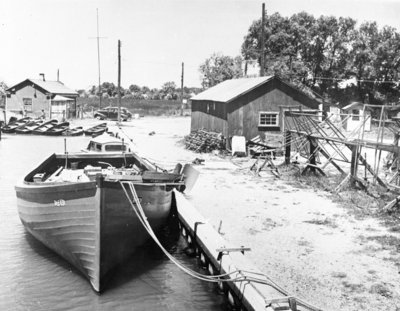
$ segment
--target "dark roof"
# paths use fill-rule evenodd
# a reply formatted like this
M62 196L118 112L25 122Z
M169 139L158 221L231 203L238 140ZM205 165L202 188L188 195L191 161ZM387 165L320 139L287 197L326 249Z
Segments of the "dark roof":
M12 92L17 89L21 89L27 85L35 85L40 88L46 92L53 94L61 94L69 96L75 96L73 97L79 96L77 92L65 86L62 82L58 81L45 81L38 79L27 79L7 89L6 91L12 91Z

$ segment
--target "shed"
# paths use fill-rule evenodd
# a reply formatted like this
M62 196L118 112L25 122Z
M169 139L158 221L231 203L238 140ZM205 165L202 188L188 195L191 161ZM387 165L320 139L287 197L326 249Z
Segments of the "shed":
M364 103L360 102L354 102L342 108L343 113L348 115L347 116L343 116L344 118L343 126L346 131L353 131L357 129L361 129L365 119L364 131L371 131L371 110L367 107L364 108Z
M6 90L6 101L5 103L6 113L19 114L27 116L37 117L41 115L41 111L44 110L47 117L52 118L61 118L62 114L67 118L76 117L76 98L79 96L77 92L67 87L61 81L46 81L43 79L27 79L11 87Z
M227 138L228 146L231 138L236 135L243 136L248 140L260 135L264 137L272 133L281 133L284 129L284 111L291 110L314 110L318 109L321 102L305 93L295 86L282 80L277 76L265 76L267 77L245 78L227 80L191 98L191 105L192 109L191 120L191 131L202 129L221 133Z

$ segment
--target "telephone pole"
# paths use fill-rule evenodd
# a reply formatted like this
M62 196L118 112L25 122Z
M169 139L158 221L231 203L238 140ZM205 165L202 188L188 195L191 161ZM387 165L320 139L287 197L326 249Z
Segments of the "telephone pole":
M121 42L122 41L118 40L118 124L120 124L121 120L121 54L120 50L121 46Z
M261 41L260 39L261 45L261 52L260 71L260 75L261 77L265 75L265 68L264 70L265 64L265 48L264 35L265 17L265 3L262 3L262 10L261 29Z
M100 66L100 57L99 40L99 22L98 13L98 9L96 9L97 15L97 43L98 61L98 75L99 93L99 109L101 109L102 103L102 93L101 89Z
M181 116L183 116L183 110L184 106L183 99L184 101L183 96L184 92L183 88L184 84L184 62L182 62L182 66L181 79L181 112Z

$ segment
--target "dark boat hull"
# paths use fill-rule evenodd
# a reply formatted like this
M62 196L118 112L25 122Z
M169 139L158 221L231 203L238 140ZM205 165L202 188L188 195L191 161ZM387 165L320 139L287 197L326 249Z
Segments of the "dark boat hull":
M99 292L103 287L106 276L113 268L127 260L134 252L137 247L150 238L140 222L126 197L120 183L113 181L93 182L65 183L42 183L38 185L33 183L16 186L18 211L22 223L30 233L48 247L53 250L77 268L90 282L94 290ZM154 231L161 227L165 224L170 212L172 197L172 188L164 185L147 183L134 185L145 213Z

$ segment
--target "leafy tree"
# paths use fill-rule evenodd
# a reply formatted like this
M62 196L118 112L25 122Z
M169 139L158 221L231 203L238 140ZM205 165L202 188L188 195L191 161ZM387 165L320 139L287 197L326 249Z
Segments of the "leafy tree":
M238 78L243 76L242 66L242 57L238 56L234 58L217 53L213 53L210 58L206 59L204 63L200 65L199 71L200 71L202 78L202 85L205 89L213 86L219 83L229 79Z
M323 16L316 18L305 12L292 15L289 19L277 13L267 16L264 27L264 47L260 46L261 20L257 20L252 23L242 45L242 55L245 60L257 60L261 66L261 51L265 52L265 71L267 75L276 74L296 84L308 87L312 91L331 97L334 101L341 100L345 106L350 100L371 100L375 103L381 103L385 101L397 101L400 93L399 77L400 63L400 35L394 28L386 26L379 30L376 22L365 22L357 28L355 19L339 17ZM344 87L341 79L356 79L356 85L348 84Z
M137 93L141 92L141 87L137 85L134 84L129 86L129 90L133 95L133 93Z

